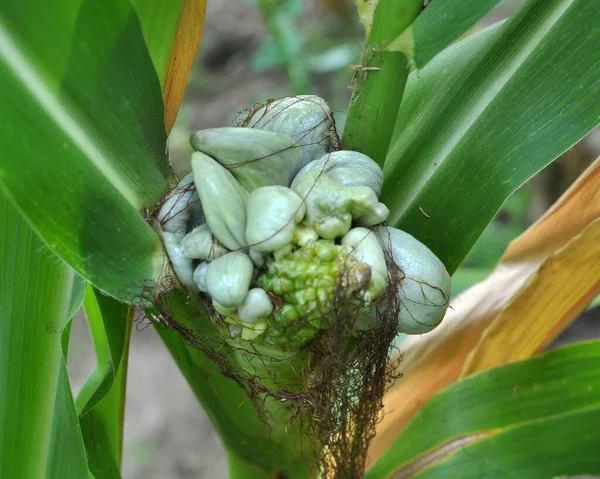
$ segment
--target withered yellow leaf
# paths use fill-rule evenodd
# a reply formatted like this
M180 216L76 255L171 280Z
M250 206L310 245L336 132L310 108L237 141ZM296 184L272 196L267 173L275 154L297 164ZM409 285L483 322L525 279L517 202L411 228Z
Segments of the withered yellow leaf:
M195 61L202 35L206 9L206 0L184 0L179 19L165 79L163 92L165 129L169 135L175 121L181 104L191 71Z
M600 290L600 220L594 220L584 231L555 253L550 254L518 294L493 320L490 326L486 329L475 350L469 355L461 373L461 377L483 370L530 357L544 348L593 300Z

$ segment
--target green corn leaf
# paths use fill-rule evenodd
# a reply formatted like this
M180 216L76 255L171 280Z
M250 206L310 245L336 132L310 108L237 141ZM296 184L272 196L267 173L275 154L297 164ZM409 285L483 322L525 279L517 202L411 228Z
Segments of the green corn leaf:
M384 170L386 180L381 199L390 209L389 222L417 237L438 255L452 274L506 198L520 185L591 131L600 121L600 51L596 46L600 41L600 11L595 3L584 0L529 0L506 22L474 35L447 49L422 70L411 75Z
M97 365L82 388L76 402L79 414L83 415L95 406L103 398L113 385L115 375L127 346L128 326L127 307L111 298L101 294L91 286L87 286L84 302L84 306L93 341L97 359Z
M88 284L85 297L84 305L97 357L97 365L84 385L76 401L82 433L86 448L90 471L98 479L109 479L118 478L121 461L127 363L128 352L133 310L125 306L112 298L103 295Z
M64 428L76 421L61 352L60 331L68 312L68 304L73 282L73 272L45 246L0 190L0 417L2 421L0 437L0 477L33 479L46 478L55 463L57 445L50 441L61 433L65 440L62 445L69 449L69 456L63 456L61 477L77 479L85 476L76 475L86 465L80 438L69 434ZM56 409L64 414L62 418L56 418Z
M146 207L153 208L166 191L170 170L166 154L161 89L145 44L136 13L129 3L116 0L60 0L49 7L40 7L39 3L27 0L21 2L7 2L0 13L0 109L7 120L0 130L0 183L25 217L49 246L81 275L104 291L130 302L144 280L157 280L163 263L160 239L138 213Z
M71 296L69 300L69 309L67 317L68 320L71 320L80 309L83 303L87 283L80 275L74 274L73 287L71 292Z
M195 29L202 32L204 13L198 14L205 11L207 0L174 0L167 2L160 0L131 0L140 20L147 46L161 84L164 88L166 78L169 70L172 53L178 34L191 35L189 28L195 25ZM183 19L182 15L193 15L196 17L189 19ZM180 41L191 41L190 37L180 39ZM188 20L189 26L184 24Z
M126 358L124 358L116 374L112 388L94 408L80 418L79 422L85 445L90 472L94 473L95 479L117 479L121 477L119 472L122 464L123 438L127 365Z
M436 55L466 32L501 1L499 0L437 0L430 3L414 22L386 48L391 51L401 51L414 61L417 68L422 68Z
M52 422L52 430L49 442L50 447L45 479L82 479L88 477L89 473L85 448L81 431L77 417L66 367L64 360L61 361Z
M60 477L77 479L86 477L89 473L85 447L74 403L66 365L68 355L71 327L73 318L80 308L83 302L87 283L82 277L74 273L73 283L68 304L68 313L60 335L60 339L63 357L61 361L53 414L52 429L50 440L50 448L46 472L46 479L53 479Z
M385 453L368 472L366 479L399 478L420 478L476 479L496 474L506 477L530 479L588 474L600 474L600 457L597 452L600 438L600 341L565 347L542 356L480 373L452 385L429 400Z
M68 312L66 320L62 328L61 335L61 344L64 360L66 363L68 356L70 335L73 317L75 316L82 306L87 283L81 276L74 272L73 284L70 297L68 304Z

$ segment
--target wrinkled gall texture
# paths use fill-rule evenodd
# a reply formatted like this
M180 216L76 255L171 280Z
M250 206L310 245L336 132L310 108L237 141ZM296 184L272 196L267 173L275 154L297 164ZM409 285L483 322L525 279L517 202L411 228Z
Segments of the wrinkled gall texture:
M361 153L350 151L331 151L336 142L332 137L333 120L329 106L319 97L303 96L271 101L248 116L239 128L217 128L192 134L191 145L197 150L191 157L192 176L187 175L166 199L158 215L175 273L185 287L209 296L228 339L244 340L286 351L297 350L329 328L334 303L344 302L357 310L360 318L355 329L378 328L377 299L394 297L399 333L423 334L441 323L450 295L450 278L443 265L429 249L407 233L383 225L388 215L388 208L378 200L384 175L376 163Z
M335 132L332 108L321 98L310 95L301 95L293 97L287 97L280 99L268 101L264 106L254 111L242 121L240 126L283 134L289 137L301 147L303 166L319 158L326 152L333 150L339 141Z
M302 168L290 186L294 188L296 183L306 174L311 171L317 171L332 180L344 186L365 186L370 187L379 197L383 184L383 172L377 163L367 156L358 152L341 150L329 153L311 162Z
M327 239L334 239L348 233L353 223L363 226L371 226L384 222L390 212L378 199L376 194L369 186L344 186L317 170L313 170L304 174L300 178L295 180L294 190L305 200L307 212L306 225L314 229L320 237Z
M210 314L199 321L215 321L210 334L191 332L168 318L169 311L162 313L163 322L178 331L248 393L266 422L279 421L296 428L293 418L302 419L317 469L326 477L363 477L369 439L373 436L385 388L396 376L388 357L397 333L420 334L431 330L443 319L450 293L450 279L442 263L427 247L405 232L385 226L389 209L378 200L384 179L380 166L362 153L341 150L331 109L323 99L309 95L272 100L250 112L235 128L217 128L193 133L191 171L166 197L157 216L174 273L183 287L203 301Z
M342 287L349 301L361 301L353 293L366 290L371 278L371 270L368 264L358 261L351 257L352 248L344 245L336 245L333 241L319 240L307 244L278 259L274 258L266 263L266 270L261 277L261 286L268 292L282 299L282 303L272 315L269 321L265 340L268 344L284 349L296 349L315 337L319 331L328 327L334 297L338 284Z

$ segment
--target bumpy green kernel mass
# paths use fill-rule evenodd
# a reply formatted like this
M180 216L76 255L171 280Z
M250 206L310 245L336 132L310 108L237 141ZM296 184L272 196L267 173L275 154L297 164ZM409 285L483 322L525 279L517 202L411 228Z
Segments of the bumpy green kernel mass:
M266 291L280 298L283 302L268 319L269 325L263 338L265 343L284 349L297 349L315 337L320 330L328 328L333 306L334 296L341 291L349 300L356 291L366 288L371 276L370 267L349 257L351 248L326 240L312 241L281 258L268 261L265 265L266 271L260 277L261 287Z

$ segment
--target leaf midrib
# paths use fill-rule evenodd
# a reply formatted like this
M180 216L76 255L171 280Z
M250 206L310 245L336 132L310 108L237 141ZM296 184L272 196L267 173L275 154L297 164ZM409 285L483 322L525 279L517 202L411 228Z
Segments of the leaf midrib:
M461 109L460 121L456 123L452 129L445 129L450 132L433 146L429 155L430 160L418 179L410 184L404 186L410 191L403 195L404 199L394 210L395 218L391 218L392 223L398 220L415 200L427 182L459 143L469 130L476 124L477 120L486 110L497 96L526 61L573 3L573 0L558 0L551 14L546 15L545 19L529 34L529 39L521 45L516 55L512 55L507 61L495 64L479 82L486 86L477 89L478 101L467 107ZM492 81L486 82L486 78L492 78Z

